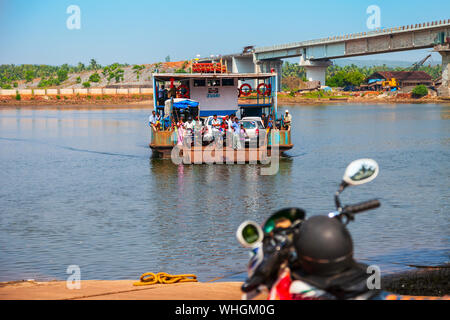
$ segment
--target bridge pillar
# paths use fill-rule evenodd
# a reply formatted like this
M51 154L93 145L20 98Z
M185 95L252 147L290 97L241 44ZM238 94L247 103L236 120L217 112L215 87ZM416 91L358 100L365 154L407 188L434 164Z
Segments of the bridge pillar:
M439 51L442 57L442 84L438 89L438 95L441 96L450 96L449 80L450 72L450 49L446 49L446 50Z
M257 69L255 64L253 60L253 56L249 55L245 56L236 56L232 57L232 73L255 73ZM247 83L249 84L253 87L255 87L255 81L253 80L239 80L239 85L240 87L243 83Z
M300 66L304 67L306 71L306 76L308 81L320 81L320 86L325 86L325 80L326 70L328 66L332 65L332 62L329 60L304 60L303 56L301 56L300 61Z
M281 59L274 59L272 60L260 60L255 62L257 72L266 73L270 73L273 68L277 74L277 92L281 91L282 70L282 66L283 62Z

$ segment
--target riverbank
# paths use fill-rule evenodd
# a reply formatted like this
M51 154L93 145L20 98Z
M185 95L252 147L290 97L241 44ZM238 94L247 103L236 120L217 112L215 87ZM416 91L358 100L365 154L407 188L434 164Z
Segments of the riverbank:
M166 284L159 284L144 286L133 286L134 280L86 280L81 282L81 289L68 289L65 281L38 282L34 281L17 281L0 283L0 300L125 300L240 300L242 296L240 289L242 282L215 282L211 283L197 282ZM445 267L440 269L423 269L404 272L383 277L381 283L383 290L394 293L411 296L427 296L442 297L446 295L445 299L450 299L450 269ZM262 293L257 299L266 299L267 293Z
M113 108L134 108L153 107L153 98L147 95L113 96L89 95L87 96L59 97L51 96L37 97L25 96L18 100L14 97L0 97L0 109L23 108L31 108L35 109L44 108L66 108L70 109ZM437 104L450 104L450 97L443 97L429 96L421 98L402 97L392 96L375 96L371 95L363 96L325 97L311 97L300 95L292 96L282 93L278 95L278 105L297 105L350 104L428 104L432 103ZM243 100L239 103L248 103L248 100Z
M86 280L81 282L81 289L67 289L65 281L54 281L46 282L24 281L4 283L0 283L0 300L105 300L103 299L112 300L240 300L242 294L240 290L241 282L222 282L208 283L196 282L169 284L159 284L144 286L132 286L136 280Z
M86 109L99 108L103 109L114 108L134 108L153 107L153 98L146 95L135 95L131 96L86 96L58 97L53 96L41 97L23 97L19 100L17 100L13 97L4 97L0 98L0 109L32 108L35 109L46 108L44 109L53 108L58 109L62 108L73 109Z
M333 104L432 104L450 104L450 97L446 97L428 96L420 98L414 98L407 96L406 97L400 96L386 96L378 95L356 96L348 95L350 96L327 97L311 97L300 95L292 96L285 94L280 94L277 99L279 105L310 105Z

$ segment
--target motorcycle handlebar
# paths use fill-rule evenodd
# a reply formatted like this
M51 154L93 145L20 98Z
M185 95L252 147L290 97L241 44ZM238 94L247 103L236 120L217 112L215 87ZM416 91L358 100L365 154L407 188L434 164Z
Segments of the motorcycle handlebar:
M343 208L343 213L353 214L368 210L374 209L379 207L380 206L380 202L376 199L372 200L371 200L363 202L353 205L348 205Z

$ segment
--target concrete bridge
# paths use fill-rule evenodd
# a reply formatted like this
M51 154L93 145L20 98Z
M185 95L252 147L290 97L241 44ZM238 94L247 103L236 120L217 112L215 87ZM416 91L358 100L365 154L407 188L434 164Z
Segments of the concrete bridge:
M300 57L300 65L305 68L308 80L319 80L321 84L325 86L325 72L327 67L332 64L331 59L335 59L383 53L429 48L433 48L442 55L443 75L443 82L440 94L449 96L448 86L450 53L449 47L450 39L450 19L398 27L325 38L300 42L255 48L249 52L221 56L233 72L245 73L250 72L269 72L272 68L279 74L278 89L281 89L281 70L283 58Z

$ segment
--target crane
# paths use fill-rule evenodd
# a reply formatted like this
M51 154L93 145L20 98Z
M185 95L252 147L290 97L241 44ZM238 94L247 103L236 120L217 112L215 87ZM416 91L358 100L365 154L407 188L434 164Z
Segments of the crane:
M426 57L419 61L415 63L411 66L411 71L415 71L419 69L426 61L427 60L431 57L431 54L427 55Z

